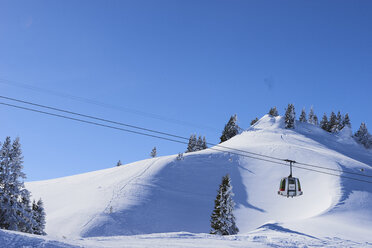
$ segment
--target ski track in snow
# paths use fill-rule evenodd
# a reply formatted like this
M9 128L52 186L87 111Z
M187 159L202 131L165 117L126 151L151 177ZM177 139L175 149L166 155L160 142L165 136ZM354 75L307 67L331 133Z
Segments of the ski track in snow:
M115 199L119 198L120 193L127 187L127 185L131 184L134 180L138 179L148 171L150 167L151 167L160 159L158 158L154 158L152 162L141 172L138 175L134 176L130 179L122 186L120 186L119 190L116 191L114 188L112 195L112 196L107 205L101 213L98 213L93 217L85 224L83 225L82 229L84 229L86 227L95 219L100 215L104 213L108 213L110 212L109 209Z

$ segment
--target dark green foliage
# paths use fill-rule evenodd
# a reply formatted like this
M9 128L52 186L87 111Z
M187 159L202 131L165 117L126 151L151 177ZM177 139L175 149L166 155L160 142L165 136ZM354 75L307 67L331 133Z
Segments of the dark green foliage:
M365 123L362 122L358 131L354 134L354 138L357 142L361 144L366 148L372 148L372 135L369 133Z
M350 128L351 128L350 118L349 117L348 113L346 113L343 120L343 126L345 127L346 126Z
M237 124L237 116L236 114L232 116L231 116L228 122L225 126L224 129L220 138L220 143L224 142L228 140L233 137L239 133L239 127Z
M256 118L252 120L250 124L251 126L258 122L259 119L256 117Z
M328 119L326 113L324 113L323 117L320 123L320 126L323 130L328 131L329 131L329 124Z
M42 200L40 198L36 204L34 199L32 206L32 208L33 218L35 222L34 226L33 227L33 233L39 235L46 235L45 231L44 233L45 225L45 213Z
M269 116L273 117L277 117L279 115L276 107L272 107L274 108L271 108L268 114L269 114Z
M304 123L307 122L305 109L303 108L301 112L301 114L299 118L299 121Z
M234 195L232 191L231 180L229 174L228 174L222 178L222 182L219 187L218 193L215 200L215 204L214 209L211 216L211 234L224 235L231 235L236 234L240 231L236 225L235 220L233 213L234 206L235 204L232 198Z
M326 131L334 133L337 132L338 128L337 118L334 112L332 111L330 116L328 126L328 130Z
M295 109L293 104L288 104L288 107L286 108L285 117L284 115L285 121L285 128L292 129L295 127Z

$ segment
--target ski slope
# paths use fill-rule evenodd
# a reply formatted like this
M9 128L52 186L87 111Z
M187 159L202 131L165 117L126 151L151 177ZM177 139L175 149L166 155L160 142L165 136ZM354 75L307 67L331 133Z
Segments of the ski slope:
M121 166L68 177L27 183L26 187L32 192L33 198L43 198L47 215L46 233L57 239L77 240L75 244L91 247L99 246L100 242L107 241L102 247L114 247L122 241L153 235L154 239L182 239L182 233L187 232L186 239L191 239L201 245L204 241L219 239L228 240L228 237L218 238L208 235L210 228L209 222L217 190L223 176L228 172L231 176L236 205L235 214L240 232L234 239L246 242L253 242L259 247L264 247L278 235L277 247L291 238L279 239L285 236L297 236L292 240L305 239L314 243L324 241L323 245L335 245L342 240L347 248L356 244L372 245L372 184L365 183L297 168L293 168L293 176L300 178L304 195L296 198L287 198L277 195L278 186L281 178L289 175L289 167L230 153L226 149L215 147L201 151L184 154L184 160L176 160L177 155L153 158ZM351 131L347 129L338 134L330 134L315 126L305 123L297 123L294 130L285 129L282 117L273 118L266 115L246 131L223 143L223 146L285 159L289 159L339 170L372 175L372 152L355 143L350 135ZM261 232L260 237L265 237L266 241L258 242L248 239L256 232ZM337 174L326 170L316 169L322 171ZM359 178L371 181L371 178Z

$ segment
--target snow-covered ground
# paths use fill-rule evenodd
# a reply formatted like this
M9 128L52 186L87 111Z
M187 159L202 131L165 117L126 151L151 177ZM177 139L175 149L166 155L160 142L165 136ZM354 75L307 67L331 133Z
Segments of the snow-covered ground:
M72 245L90 247L165 247L167 243L171 247L325 247L360 247L372 245L372 184L365 183L294 168L293 175L300 178L304 195L296 198L287 198L276 195L281 177L288 176L290 169L286 166L253 159L225 152L209 149L198 152L185 154L183 161L176 160L176 155L154 158L95 172L50 180L27 183L26 187L32 192L33 197L43 199L47 215L46 231L49 237ZM372 175L372 153L354 142L350 135L350 129L337 134L330 134L310 124L298 123L295 130L283 129L283 121L281 117L272 118L265 115L260 121L246 131L223 143L223 146L296 161L347 171ZM209 222L217 190L222 178L227 172L231 175L236 205L235 215L240 232L238 236L218 237L209 235L210 226ZM0 234L7 237L10 232ZM372 178L358 178L371 181Z

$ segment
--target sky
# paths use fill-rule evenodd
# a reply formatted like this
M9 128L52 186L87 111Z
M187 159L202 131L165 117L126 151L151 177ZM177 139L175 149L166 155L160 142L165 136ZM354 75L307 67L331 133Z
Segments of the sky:
M309 110L312 105L319 118L324 114L340 110L342 114L349 113L353 130L357 131L362 121L372 130L371 104L372 78L372 1L349 1L299 1L220 1L141 0L131 1L14 1L0 0L0 95L46 105L187 137L194 133L205 136L208 142L218 143L223 128L231 115L237 114L240 126L244 129L248 128L252 119L262 117L272 106L278 106L279 114L283 114L288 103L293 103L298 117L302 108ZM31 112L0 105L0 141L7 136L20 137L24 158L24 170L28 181L48 179L113 167L118 160L127 163L149 158L152 147L157 146L158 156L176 154L187 149L185 145ZM0 98L0 102L23 105Z

